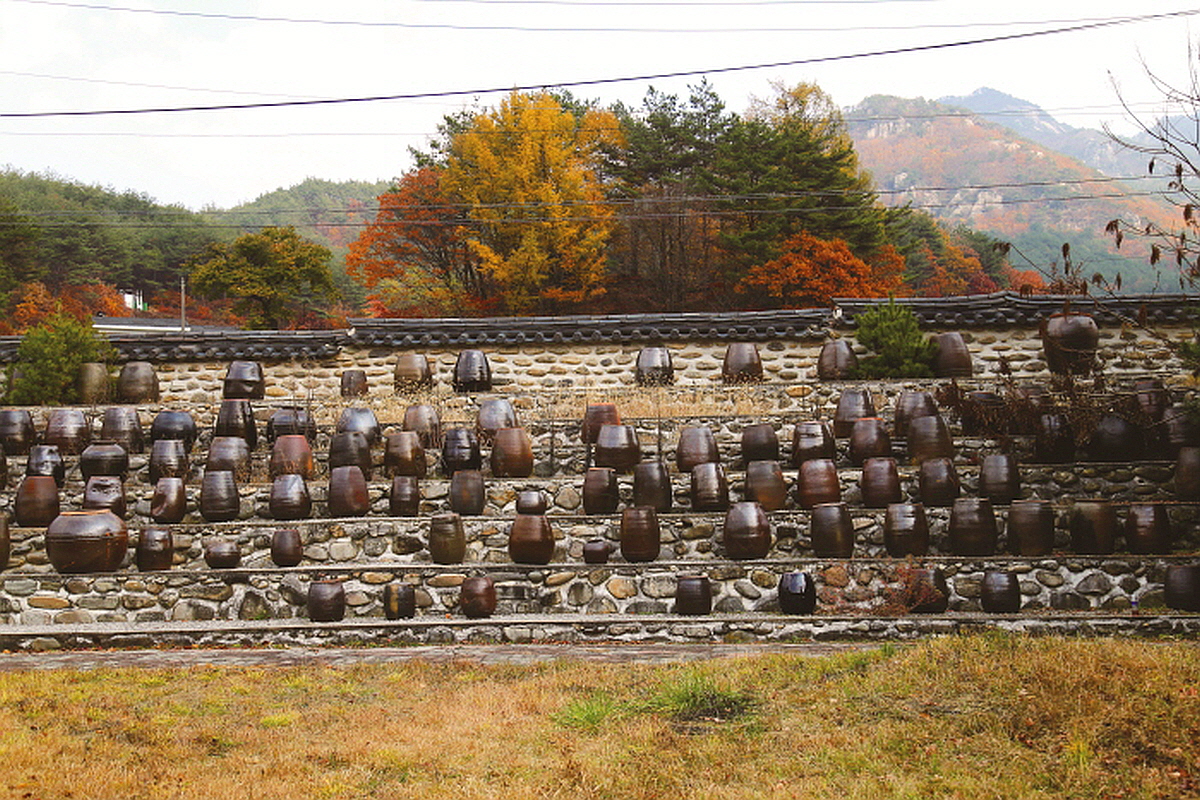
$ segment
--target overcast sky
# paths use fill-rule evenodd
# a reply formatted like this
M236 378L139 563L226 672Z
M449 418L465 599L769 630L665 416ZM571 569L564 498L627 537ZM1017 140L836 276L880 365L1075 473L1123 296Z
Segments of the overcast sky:
M473 102L492 105L499 96L489 90L596 81L572 90L584 98L637 104L649 86L682 94L705 74L732 111L743 111L752 95L767 96L772 81L817 83L844 107L875 93L931 98L966 94L984 85L1035 102L1069 125L1123 124L1113 77L1126 100L1150 117L1163 109L1158 95L1145 79L1143 62L1170 82L1186 83L1189 43L1200 30L1200 4L1161 1L1053 0L984 3L979 0L555 0L206 0L0 0L0 165L144 193L162 203L226 208L311 177L388 181L410 168L409 145L422 146L442 116ZM444 96L310 106L78 116L11 116L31 113L129 110L440 93ZM1081 30L976 44L956 43L1128 19L1132 16L1173 15ZM915 52L858 57L852 55L915 48Z

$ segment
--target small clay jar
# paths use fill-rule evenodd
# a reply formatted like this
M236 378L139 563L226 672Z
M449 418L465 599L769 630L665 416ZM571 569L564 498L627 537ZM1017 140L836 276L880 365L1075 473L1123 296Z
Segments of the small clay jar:
M922 390L902 390L896 402L893 418L893 434L895 438L907 439L909 432L909 426L912 420L920 417L938 415L938 406L930 392Z
M1066 414L1052 412L1040 414L1035 432L1034 454L1036 461L1044 463L1072 463L1075 459L1075 438L1073 428Z
M386 438L383 465L389 476L407 475L420 478L425 477L427 470L425 451L418 434L414 431L396 431L388 434Z
M416 604L415 587L411 584L399 582L393 582L386 585L384 589L382 602L385 618L389 620L408 619L415 617L416 613Z
M120 567L128 552L128 533L125 522L107 510L86 510L82 511L68 511L58 515L49 523L44 537L46 557L59 573L67 574L115 571Z
M702 616L710 614L712 609L712 592L710 580L707 575L681 575L677 580L675 596L675 614L690 616Z
M602 564L607 563L611 550L611 546L609 542L604 540L591 540L584 543L582 550L583 561L588 564Z
M471 576L464 579L460 586L459 605L465 617L473 619L486 618L491 616L495 613L497 605L497 597L496 590L493 580L488 576Z
M205 541L204 550L204 559L207 566L212 569L234 569L240 565L241 553L237 542L229 539L216 538Z
M7 455L23 455L29 453L30 447L36 443L37 433L31 414L27 409L13 409L0 409L0 445Z
M1019 580L1015 574L1002 571L989 571L985 572L980 587L980 600L982 608L986 613L1001 614L1012 614L1020 611L1021 599Z
M955 449L949 429L941 415L937 413L913 418L908 422L906 443L909 461L913 464L921 464L930 459L937 458L954 459Z
M106 509L122 519L126 516L127 505L123 479L118 475L97 475L89 477L85 484L82 507L86 509Z
M205 471L201 485L199 507L202 517L209 522L231 521L238 517L240 509L240 497L233 472L225 470Z
M156 481L154 491L152 496L150 513L153 520L160 524L173 524L181 522L186 512L187 502L186 488L183 479L178 477L162 477Z
M800 570L781 574L777 589L777 595L780 611L785 614L792 615L811 615L815 610L817 599L816 585L811 575Z
M366 396L369 391L369 384L365 370L359 369L349 369L343 371L340 377L340 397L345 398L357 398Z
M267 426L267 437L272 442L276 441L278 437L289 435L302 435L311 443L316 440L317 427L308 409L292 406L285 406L275 410L268 419Z
M1174 565L1167 566L1164 578L1164 601L1168 608L1192 612L1200 612L1200 564Z
M724 467L721 463L707 462L696 465L691 472L690 498L693 511L725 511L729 506L729 498L728 481Z
M600 515L616 513L619 502L619 489L616 471L608 467L592 467L585 473L582 490L582 500L584 513L590 515Z
M425 354L408 352L398 354L393 372L394 389L398 392L410 391L419 387L432 385L434 377L430 362Z
M452 476L449 487L448 502L449 508L456 513L466 516L477 516L482 514L486 504L486 487L482 473L477 470L459 470Z
M1181 447L1176 460L1174 475L1175 496L1178 500L1191 501L1200 500L1200 447Z
M659 513L670 512L673 506L673 489L670 475L666 466L663 462L655 460L639 462L634 468L633 481L633 506L651 506Z
M269 512L274 520L291 520L306 519L311 516L312 508L311 498L305 480L300 474L281 474L273 480L269 498Z
M680 431L676 451L677 470L682 474L690 473L694 467L702 463L720 462L720 454L712 430L706 426L685 426Z
M292 528L275 530L272 534L270 551L272 563L280 567L294 567L301 563L303 556L303 545L300 530Z
M461 517L456 512L434 514L429 521L428 547L432 562L439 564L452 564L461 563L465 556L466 543L464 529Z
M937 334L933 339L935 346L932 367L936 377L971 377L973 373L972 356L961 333L953 331Z
M415 476L407 475L398 475L393 478L389 498L389 515L403 517L413 517L418 516L420 510L421 494L419 483L420 479Z
M344 619L346 606L345 590L343 584L340 580L314 580L309 585L306 603L306 607L309 619L313 622L337 622Z
M330 474L328 493L328 512L331 517L363 517L370 511L370 501L367 481L361 469L353 465L334 467Z
M516 510L518 514L540 515L545 514L548 507L547 498L545 492L538 490L523 490L518 493L516 500Z
M174 557L174 549L173 536L169 529L158 527L146 527L139 533L135 550L135 559L138 570L142 572L170 570L173 565Z

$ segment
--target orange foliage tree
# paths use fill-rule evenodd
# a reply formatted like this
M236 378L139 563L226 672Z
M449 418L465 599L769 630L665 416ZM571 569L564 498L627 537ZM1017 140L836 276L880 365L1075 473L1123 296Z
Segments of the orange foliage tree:
M868 261L855 256L845 242L839 239L823 240L804 231L784 241L780 257L750 268L738 287L742 293L764 295L781 307L790 308L826 305L831 297L883 297L898 293L901 287L905 261L893 246L887 245Z
M64 314L81 321L89 320L93 316L132 317L132 311L126 306L123 296L114 287L101 283L63 286L59 294L52 293L45 284L36 281L23 284L15 290L10 300L11 313L5 321L0 323L0 333L20 333L40 324L55 314Z

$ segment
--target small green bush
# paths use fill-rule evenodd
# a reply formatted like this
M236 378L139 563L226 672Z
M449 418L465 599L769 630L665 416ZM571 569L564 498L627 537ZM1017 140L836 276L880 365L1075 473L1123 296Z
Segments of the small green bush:
M79 401L78 377L82 363L111 360L112 347L96 333L89 322L83 322L64 314L55 314L25 334L18 349L15 369L10 375L8 402L20 405L38 405L71 404Z
M877 305L858 316L857 340L875 354L859 361L855 377L879 378L933 377L932 362L935 352L935 344L921 333L917 316L906 306L898 304L890 297L888 303Z

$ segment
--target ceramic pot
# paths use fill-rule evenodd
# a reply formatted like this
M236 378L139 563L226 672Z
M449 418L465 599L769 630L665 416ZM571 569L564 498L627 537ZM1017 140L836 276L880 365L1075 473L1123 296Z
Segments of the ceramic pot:
M153 366L150 362L142 361L133 361L124 363L117 377L115 395L118 403L129 404L138 404L156 402L160 399L158 379Z
M106 475L97 475L89 478L85 484L82 507L87 510L108 510L120 518L125 519L127 509L124 482L120 476Z
M759 423L746 426L742 431L740 447L743 464L748 464L754 461L780 461L780 447L778 438L773 423Z
M487 576L473 576L465 578L460 587L459 603L464 615L468 618L474 619L491 617L495 612L497 605L497 598L495 586L493 580Z
M386 437L383 465L386 471L390 476L406 475L420 478L426 476L427 464L424 448L421 443L419 435L414 431L399 431L390 433Z
M811 575L800 571L795 571L782 574L778 583L777 594L780 610L783 614L794 615L811 615L815 610L817 599L816 585Z
M705 426L685 426L680 430L676 450L677 469L682 474L690 473L694 467L700 464L720 461L720 454L712 430Z
M814 555L819 558L853 558L855 534L851 518L847 507L843 502L817 504L810 512L811 522L810 530Z
M869 508L884 508L891 504L900 502L903 498L897 465L895 458L867 458L863 465L860 480L860 484L863 506Z
M582 553L584 562L588 564L602 564L607 563L611 549L610 542L603 540L592 540L584 543Z
M1164 601L1168 608L1191 612L1200 612L1200 565L1196 564L1189 565L1167 565L1164 581Z
M223 470L205 471L201 485L199 507L202 517L209 522L231 521L238 517L240 510L240 497L233 472Z
M1135 424L1113 414L1102 416L1097 423L1087 443L1088 454L1091 459L1097 461L1127 463L1139 460L1144 456L1144 437L1141 428Z
M49 476L53 478L60 489L64 485L66 471L64 462L57 445L44 445L34 445L30 448L26 463L25 476Z
M340 377L340 397L349 399L367 396L369 389L369 385L366 373L363 369L349 369L343 371Z
M185 451L190 452L197 436L197 430L195 422L191 414L185 411L166 410L158 412L151 425L150 438L153 443L162 440L178 440L183 442Z
M1016 457L1010 454L989 454L984 457L980 465L979 482L979 494L987 498L994 504L1007 504L1018 498L1021 492L1021 479L1019 466Z
M171 569L174 561L174 549L173 536L169 529L157 527L149 527L144 529L139 533L135 550L135 559L137 568L140 572L163 571Z
M791 464L798 469L804 461L815 459L836 459L836 443L833 431L829 424L823 421L803 421L796 424L793 432Z
M1021 599L1019 581L1016 575L1008 572L996 571L985 571L980 589L980 601L984 612L995 614L1012 614L1020 611Z
M344 586L340 580L314 580L309 585L306 603L306 607L309 619L313 622L337 622L344 619L346 606Z
M908 439L910 422L916 418L936 415L939 413L937 404L933 397L928 391L918 390L902 390L896 402L893 418L893 434L895 438Z
M44 438L46 444L57 446L63 455L78 455L85 449L90 439L90 425L81 409L56 408L49 411Z
M422 446L426 449L435 449L440 447L442 443L442 429L438 412L433 406L426 404L417 404L406 407L402 426L403 430L416 432L420 438Z
M477 516L482 514L486 503L486 495L485 484L482 473L477 470L458 470L451 478L448 497L448 505L451 510L463 516Z
M339 467L352 466L358 467L366 481L370 479L372 467L372 456L368 437L363 432L355 430L335 433L330 440L328 462L331 472Z
M622 512L620 527L620 548L623 559L630 562L649 562L657 559L661 548L661 536L657 515L654 509L649 507L626 507Z
M249 400L241 399L226 399L221 402L214 426L214 437L236 437L245 441L248 450L253 450L257 445L257 427L252 407Z
M385 618L389 620L406 619L416 617L416 604L415 589L413 585L406 583L394 582L387 584L384 588L382 604L384 611Z
M731 343L727 346L722 366L722 379L727 384L758 382L763 381L763 367L757 347L754 343Z
M113 406L105 409L102 418L100 440L118 443L128 453L144 453L144 438L141 423L136 409L124 406Z
M800 465L796 486L796 499L801 508L810 509L819 504L841 502L841 487L835 463L829 459L810 459Z
M1139 409L1151 423L1157 423L1163 420L1165 412L1171 404L1170 396L1161 379L1138 379L1134 384L1134 393Z
M486 357L482 351L474 349L462 350L458 355L454 369L452 380L452 386L455 391L460 393L483 392L492 391L492 380L490 366Z
M1064 413L1044 413L1039 416L1035 433L1034 454L1037 461L1043 463L1073 463L1075 459L1075 438L1073 429L1069 419Z
M942 332L933 337L935 348L932 366L935 377L971 377L973 373L972 357L961 333L957 332Z
M307 480L315 476L314 456L308 439L300 434L279 435L274 441L269 466L270 478L275 478L285 474L296 474Z
M602 515L615 513L619 504L619 489L616 471L611 468L605 467L595 467L587 470L584 477L582 492L582 500L584 513L588 515Z
M516 501L516 510L518 514L542 515L546 512L548 505L545 492L538 490L525 490L518 493Z
M234 473L235 480L242 482L249 482L251 474L251 459L250 450L245 439L234 436L219 436L213 438L210 444L205 464L206 471L229 471Z
M1069 313L1057 313L1042 321L1041 328L1041 338L1048 368L1055 374L1088 374L1094 369L1099 340L1099 330L1094 318L1087 314Z
M269 498L269 512L272 518L278 520L289 520L306 519L311 516L312 502L305 480L300 474L280 474L273 480Z
M295 567L303 561L303 543L299 529L290 528L288 529L276 529L272 534L270 551L272 563L280 567Z
M1135 503L1130 505L1127 515L1124 530L1127 549L1132 554L1156 555L1169 554L1171 550L1172 532L1166 506L1156 503Z
M1115 544L1119 527L1116 511L1111 502L1104 500L1078 500L1073 503L1069 524L1072 551L1079 554L1098 555L1112 554L1115 550Z
M510 557L514 563L525 564L548 564L553 557L555 546L554 534L548 518L543 515L523 514L517 513L509 532L508 549Z
M421 494L418 477L409 475L398 475L393 478L389 499L389 514L393 516L406 517L418 516L420 511Z
M28 453L32 445L36 443L37 433L30 412L26 409L0 409L0 444L7 455L23 455Z
M4 514L0 514L0 572L7 568L11 555L11 541L8 516Z
M759 503L767 511L773 511L784 507L787 499L787 485L779 461L769 460L752 461L746 466L744 495L746 501Z
M639 462L634 468L633 481L633 506L650 506L660 513L670 512L673 506L673 489L670 475L665 464L659 460Z
M493 442L496 432L501 429L510 428L519 428L520 424L518 416L510 400L506 398L489 398L481 401L476 416L476 432L481 444L489 444Z
M124 478L128 471L129 461L128 455L122 446L114 442L108 441L98 441L88 446L80 456L79 463L81 473L85 479L97 475L111 475Z
M772 540L769 520L765 511L761 505L755 502L742 502L731 505L725 516L722 536L726 557L736 560L763 559L770 550Z
M924 506L918 503L896 502L887 506L884 518L884 543L887 554L894 558L902 558L910 556L925 556L929 551L929 528Z
M581 426L581 438L584 444L595 444L601 426L606 424L615 425L620 425L621 421L617 406L612 403L587 404Z
M860 466L869 458L891 457L891 442L886 423L881 417L864 417L855 420L851 430L848 455L851 465Z
M672 358L669 350L662 346L647 346L640 351L635 364L635 379L639 386L653 386L670 385L674 383L674 376Z
M109 401L112 393L111 379L109 374L107 365L101 362L85 362L80 364L77 379L77 386L81 405L94 405Z
M179 522L183 519L186 512L187 500L186 491L183 479L178 477L161 477L156 481L151 503L151 517L158 524L174 524Z
M1014 501L1010 506L1008 515L1006 533L1009 548L1014 555L1031 557L1048 555L1054 550L1055 516L1053 505L1049 501L1036 499Z
M1164 441L1168 453L1171 457L1176 456L1180 448L1187 446L1200 446L1200 424L1194 421L1185 406L1177 404L1171 406L1165 412L1161 423L1162 433L1159 440Z
M108 510L64 511L49 522L45 536L46 557L59 573L68 574L115 571L120 567L128 551L128 532L124 521Z
M630 425L615 425L605 424L600 427L595 445L594 464L601 467L611 467L619 473L628 473L641 461L641 448L634 428Z
M397 392L409 391L419 387L432 385L434 378L433 371L426 355L419 353L398 353L393 373L394 387Z
M223 385L223 398L228 399L237 399L262 400L265 395L265 382L261 365L254 361L236 360L229 363Z
M729 507L728 479L722 464L709 462L699 464L692 469L691 474L690 497L693 510L700 511L723 511Z
M460 470L480 470L482 465L482 457L478 440L473 430L457 427L446 429L442 445L441 458L445 474L449 476Z
M331 517L363 517L370 511L370 504L367 480L359 467L352 465L333 467L330 474L328 493L328 512Z
M921 462L919 469L919 493L922 503L929 507L942 507L951 506L960 494L961 488L956 469L952 459L944 458L931 458Z
M381 429L375 414L370 408L354 407L347 407L342 411L335 429L335 433L360 432L365 438L370 449L374 447L381 441Z
M996 554L998 533L991 502L987 498L961 497L955 500L951 509L949 524L949 544L951 553L960 556L992 556Z
M1175 495L1177 500L1191 501L1200 500L1200 447L1182 447L1179 451L1176 461L1174 476Z
M267 420L267 437L273 443L280 437L288 435L299 435L305 437L310 444L316 439L317 429L316 424L308 410L300 407L290 406L276 409Z
M868 390L864 388L852 388L845 388L840 395L835 412L833 427L834 434L838 438L845 438L850 436L855 422L860 418L873 417L877 416L874 403Z
M528 477L533 474L534 460L531 437L523 428L501 428L495 432L490 461L491 471L494 477Z
M850 343L844 339L834 339L824 343L819 353L817 363L817 371L818 379L822 381L837 381L850 379L854 374L858 365L858 360Z
M52 476L28 475L22 479L14 499L14 520L19 527L45 527L60 513L58 486Z
M682 575L677 580L675 596L675 614L690 616L702 616L710 614L712 609L712 593L710 579L705 575Z
M431 517L428 539L428 549L433 562L439 564L461 564L465 556L466 542L463 524L460 516L456 512L436 514Z
M163 477L176 477L186 481L189 475L190 468L185 441L174 439L158 439L152 443L149 464L149 483L156 484Z
M955 448L948 428L943 418L937 413L911 419L908 425L907 440L906 444L910 464L920 464L929 459L936 458L952 459L955 454Z

